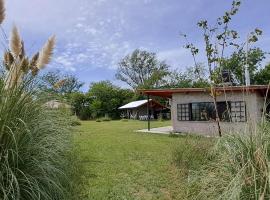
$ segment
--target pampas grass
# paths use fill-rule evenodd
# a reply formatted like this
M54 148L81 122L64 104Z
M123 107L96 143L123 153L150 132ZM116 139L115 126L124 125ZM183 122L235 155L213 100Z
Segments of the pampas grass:
M254 199L262 200L269 199L270 195L270 126L269 122L264 122L263 124L257 127L253 127L248 132L231 134L223 136L219 141L214 152L215 156L215 160L193 176L193 181L191 181L191 188L200 188L200 192L197 194L191 192L192 199L206 199L213 200L220 199L225 200L230 199L249 200Z
M46 110L36 94L35 93L35 83L34 79L39 69L44 68L49 62L52 55L55 37L50 38L44 47L41 51L41 58L36 53L30 62L25 53L24 44L22 39L16 26L14 26L11 33L9 48L4 55L4 59L5 73L1 74L0 79L0 199L3 200L42 200L53 200L68 199L68 183L67 172L70 165L66 156L70 146L70 125L66 115L57 111ZM0 23L3 22L5 16L4 1L0 0ZM32 71L32 75L28 72Z
M10 49L14 57L16 58L21 54L22 50L22 41L18 30L16 26L14 26L11 33L10 44Z
M55 43L55 36L49 38L44 46L41 51L35 54L30 61L28 57L27 58L24 47L24 43L19 34L19 32L16 26L14 26L12 32L10 42L10 50L7 50L4 55L4 66L8 71L5 82L5 88L8 89L13 87L17 87L29 73L31 71L32 76L36 76L38 74L39 70L44 68L50 61L52 56Z
M37 66L35 66L39 69L43 69L50 61L52 57L53 51L55 44L55 36L51 36L53 37L50 37L42 49L39 53L39 56L37 62Z
M29 69L30 64L29 63L29 59L26 57L24 57L21 62L20 65L20 69L25 73L27 73Z
M50 200L67 199L68 191L68 181L67 172L69 164L66 155L70 146L70 138L69 129L70 125L67 122L67 117L56 111L52 111L46 110L35 96L32 80L27 79L17 87L7 90L0 86L0 117L1 115L0 125L0 199L5 200L14 200L18 199L23 200L35 199Z
M2 24L5 18L5 9L4 0L0 0L0 24Z
M12 53L10 51L6 51L4 54L4 59L3 63L6 69L6 70L10 70L10 68L12 64L14 61L14 59Z
M39 56L39 52L35 54L32 58L30 62L30 67L32 70L32 68L36 67Z

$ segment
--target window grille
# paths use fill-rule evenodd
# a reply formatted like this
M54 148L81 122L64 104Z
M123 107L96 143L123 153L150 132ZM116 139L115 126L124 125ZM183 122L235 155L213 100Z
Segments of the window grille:
M231 114L232 122L246 122L246 105L244 101L232 101L231 104Z
M216 119L216 114L215 107L213 102L198 102L196 103L182 104L178 104L177 107L177 117L178 121L215 121ZM224 102L217 102L217 108L220 121L225 122L245 122L246 120L246 106L244 101L228 102L222 101Z
M177 107L177 117L178 121L189 121L190 119L190 111L189 106L190 108L189 104L178 104Z

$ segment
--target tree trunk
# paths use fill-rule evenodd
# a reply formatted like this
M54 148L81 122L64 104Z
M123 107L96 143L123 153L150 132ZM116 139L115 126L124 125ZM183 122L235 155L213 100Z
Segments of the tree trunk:
M216 97L216 92L214 88L213 87L212 85L211 88L211 95L213 99L215 110L216 117L216 121L218 128L218 133L220 138L222 135L220 124L220 119L219 117L217 104Z

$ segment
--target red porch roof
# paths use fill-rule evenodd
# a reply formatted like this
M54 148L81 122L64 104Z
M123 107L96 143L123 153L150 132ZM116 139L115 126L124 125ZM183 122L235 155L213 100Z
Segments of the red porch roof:
M140 93L153 96L158 96L167 98L171 98L173 93L187 93L185 94L192 93L208 93L210 92L210 88L174 88L172 89L153 89L139 90ZM218 92L246 92L244 91L253 92L258 92L262 94L263 95L265 95L268 88L268 85L252 85L250 86L231 86L219 87L215 87L215 91Z

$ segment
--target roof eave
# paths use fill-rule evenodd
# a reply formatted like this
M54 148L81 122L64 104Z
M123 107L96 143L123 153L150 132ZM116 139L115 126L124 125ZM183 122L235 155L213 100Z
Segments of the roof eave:
M166 98L172 98L172 94L175 93L201 93L210 92L210 88L175 88L173 89L153 89L139 90L140 93L154 96L158 96ZM228 91L235 92L242 92L247 91L251 92L258 91L266 91L270 88L269 87L268 85L254 85L250 86L237 86L221 87L217 87L213 88L217 91L222 92L230 92Z

